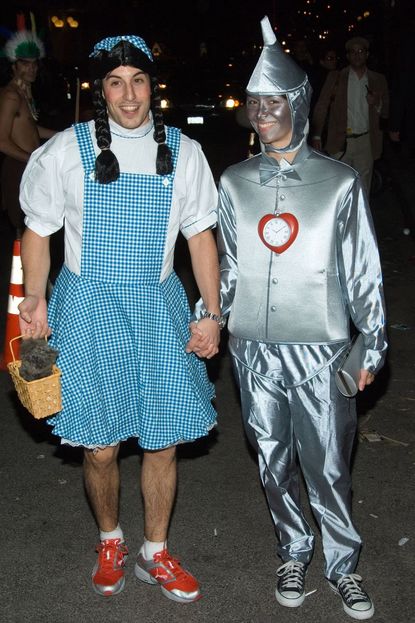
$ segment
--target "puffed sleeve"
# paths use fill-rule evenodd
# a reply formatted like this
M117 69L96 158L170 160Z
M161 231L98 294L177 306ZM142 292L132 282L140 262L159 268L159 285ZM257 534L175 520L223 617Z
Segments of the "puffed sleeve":
M366 195L362 188L358 175L351 185L341 207L338 224L338 256L340 276L343 291L346 298L353 323L364 338L365 352L361 367L375 374L382 367L387 349L385 309L382 274L378 249L373 223Z
M63 226L64 214L64 193L60 168L60 152L62 145L62 135L58 134L32 153L24 172L20 187L20 201L21 207L26 216L25 221L26 226L42 237L50 235L57 231Z
M217 190L213 176L208 163L200 145L195 141L183 136L183 145L179 157L178 167L185 171L185 189L182 195L180 215L180 230L186 239L216 225L217 217Z

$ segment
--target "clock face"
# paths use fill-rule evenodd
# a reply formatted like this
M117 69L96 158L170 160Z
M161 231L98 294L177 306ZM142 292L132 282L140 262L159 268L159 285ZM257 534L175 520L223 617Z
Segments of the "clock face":
M268 214L261 218L258 224L258 233L264 245L276 253L280 254L287 250L292 244L296 238L298 233L299 227L298 221L294 215L289 213L284 213L278 215L272 214Z
M287 243L291 235L291 229L288 223L284 220L278 217L277 217L265 223L263 230L263 236L268 244L275 247L279 247Z

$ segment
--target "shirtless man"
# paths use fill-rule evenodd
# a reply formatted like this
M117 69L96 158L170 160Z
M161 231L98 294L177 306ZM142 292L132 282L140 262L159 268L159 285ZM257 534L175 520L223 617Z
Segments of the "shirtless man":
M37 124L38 115L31 91L31 86L35 81L37 76L39 59L44 56L44 48L42 42L32 33L25 31L20 31L7 42L5 48L5 55L11 63L12 79L0 92L0 150L5 156L2 164L1 177L2 200L3 208L7 211L9 219L17 234L20 239L24 225L23 220L24 216L21 210L18 197L20 180L27 162L32 152L40 146L41 139L48 139L54 135L55 131L42 127Z

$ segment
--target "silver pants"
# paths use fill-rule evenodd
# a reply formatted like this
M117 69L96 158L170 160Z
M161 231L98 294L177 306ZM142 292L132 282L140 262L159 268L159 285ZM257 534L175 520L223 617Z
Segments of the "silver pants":
M244 340L231 336L229 344L235 371L240 390L243 421L249 441L258 453L259 469L279 543L277 552L284 562L293 559L308 564L313 556L314 536L300 506L299 461L306 484L311 507L321 532L325 562L325 576L330 580L336 580L343 575L355 572L362 541L351 520L351 488L350 461L357 428L355 401L342 397L333 380L337 357L342 351L345 344L325 345L274 345Z

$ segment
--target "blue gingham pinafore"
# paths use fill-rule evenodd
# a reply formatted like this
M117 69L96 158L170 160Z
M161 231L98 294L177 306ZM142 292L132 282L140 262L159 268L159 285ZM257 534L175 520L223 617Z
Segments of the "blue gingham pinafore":
M166 235L172 199L174 174L162 176L158 175L121 173L117 181L104 185L94 181L95 155L88 124L78 124L75 129L85 174L82 253L80 276L76 275L64 266L56 282L49 305L49 323L53 330L51 344L59 350L58 364L62 371L63 410L50 420L55 434L80 445L109 445L133 436L144 449L160 449L179 442L193 440L207 434L215 423L216 415L211 403L214 394L213 386L208 379L205 366L194 354L185 354L185 346L189 336L188 326L190 311L184 289L174 272L160 284ZM172 150L175 170L180 143L180 131L174 128L167 128L167 141Z

